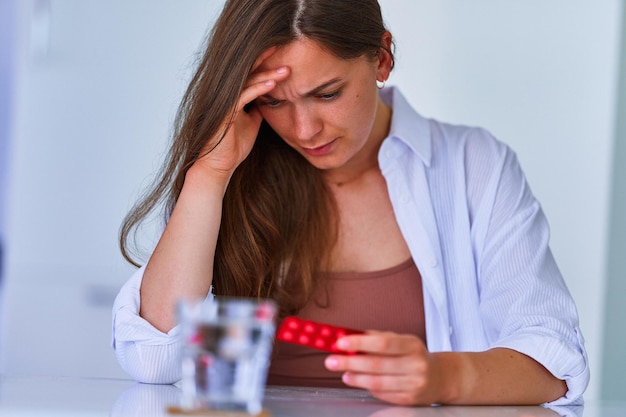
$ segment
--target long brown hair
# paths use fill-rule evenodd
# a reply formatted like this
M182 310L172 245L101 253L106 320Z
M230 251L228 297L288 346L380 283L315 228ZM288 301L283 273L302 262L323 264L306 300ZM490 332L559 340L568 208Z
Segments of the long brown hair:
M347 60L367 56L375 59L383 47L391 54L381 41L386 30L377 0L228 0L209 36L205 52L182 100L175 123L172 144L159 175L154 184L125 217L120 232L120 244L123 256L138 267L132 251L138 226L155 210L162 208L165 222L169 218L183 186L187 170L199 157L208 139L218 135L222 120L229 117L253 65L261 53L274 46L281 46L303 37L314 40L336 56ZM334 201L319 172L277 135L267 123L263 122L251 153L234 172L224 196L222 219L215 256L213 280L214 293L223 295L272 298L280 305L281 315L295 313L307 301L313 290L317 273L326 267L330 250L335 244L338 219Z

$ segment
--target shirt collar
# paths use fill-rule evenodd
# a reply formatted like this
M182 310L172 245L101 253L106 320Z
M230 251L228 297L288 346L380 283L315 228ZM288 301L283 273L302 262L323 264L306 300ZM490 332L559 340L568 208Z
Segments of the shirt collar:
M392 117L390 129L387 138L395 138L406 144L417 156L421 158L425 165L429 167L431 160L431 132L429 121L417 113L411 106L397 88L393 87L389 87L381 90L380 95L383 102L392 108Z

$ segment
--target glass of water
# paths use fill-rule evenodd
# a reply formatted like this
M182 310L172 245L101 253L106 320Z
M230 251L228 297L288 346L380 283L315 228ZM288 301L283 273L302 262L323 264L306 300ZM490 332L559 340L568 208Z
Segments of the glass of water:
M179 316L184 344L182 359L182 396L181 407L188 410L197 409L233 410L244 411L251 414L259 414L262 410L262 402L275 330L276 305L268 300L262 300L239 298L217 298L198 301L184 301L179 304Z

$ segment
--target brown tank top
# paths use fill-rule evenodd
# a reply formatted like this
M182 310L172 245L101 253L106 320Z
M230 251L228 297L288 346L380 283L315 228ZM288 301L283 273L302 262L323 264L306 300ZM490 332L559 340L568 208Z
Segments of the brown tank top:
M328 273L325 279L326 285L314 294L312 301L307 304L298 315L302 318L361 330L377 330L416 335L426 342L422 284L420 274L413 260L410 259L399 265L382 271L355 273ZM328 354L306 347L277 341L274 347L273 354L268 376L268 384L275 385L325 387L346 387L341 380L341 373L329 371L325 368L323 363Z

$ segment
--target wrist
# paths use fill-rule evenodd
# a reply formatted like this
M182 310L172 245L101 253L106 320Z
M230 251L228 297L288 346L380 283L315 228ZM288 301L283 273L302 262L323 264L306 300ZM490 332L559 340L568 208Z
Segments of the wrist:
M433 365L438 376L437 381L437 403L444 404L462 404L465 402L472 383L471 368L469 363L462 353L458 352L438 352L432 354Z
M195 164L190 167L185 176L184 188L190 189L188 188L203 190L203 191L214 190L219 191L223 197L233 172L219 172L202 167Z

